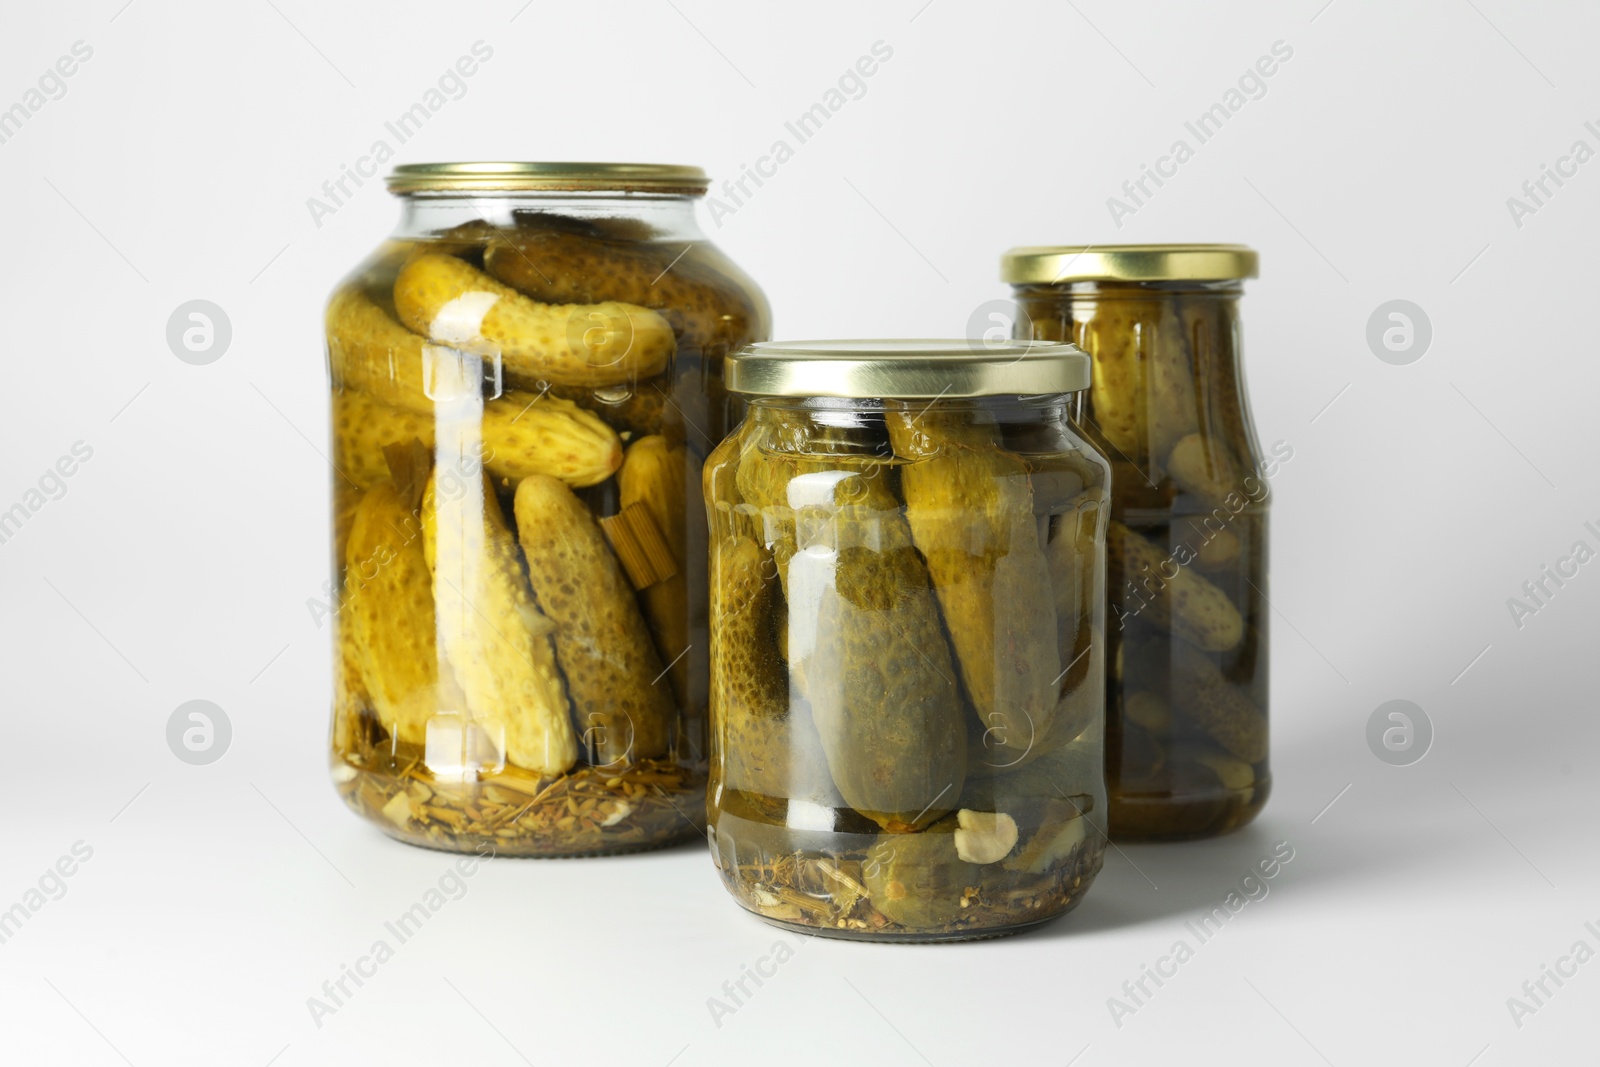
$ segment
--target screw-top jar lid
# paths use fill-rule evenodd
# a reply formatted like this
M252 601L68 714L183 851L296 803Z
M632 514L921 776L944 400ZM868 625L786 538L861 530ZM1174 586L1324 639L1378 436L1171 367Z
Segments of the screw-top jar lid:
M652 164L574 162L453 162L403 165L395 167L386 182L390 193L413 193L553 191L618 191L647 193L701 195L706 191L710 179L700 167Z
M1081 281L1216 281L1255 278L1258 273L1258 254L1248 246L1233 244L1144 244L1140 245L1074 245L1015 247L1001 257L1001 280L1011 284L1052 284Z
M955 340L839 340L757 343L726 357L723 380L730 391L747 395L809 397L930 399L1074 392L1088 388L1091 374L1089 357L1074 344L1023 340L994 342Z

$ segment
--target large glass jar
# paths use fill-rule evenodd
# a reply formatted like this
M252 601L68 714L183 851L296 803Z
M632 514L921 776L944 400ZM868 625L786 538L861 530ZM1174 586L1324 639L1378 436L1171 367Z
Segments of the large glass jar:
M777 925L861 940L949 940L998 935L1043 921L1075 907L1101 867L1106 837L1103 754L1104 544L1108 466L1073 430L1068 415L1089 376L1088 359L1073 346L1008 342L975 348L959 341L758 344L729 359L727 385L751 401L744 423L706 462L705 489L711 527L712 759L708 806L714 857L727 887L741 905Z
M335 289L325 314L332 401L334 586L338 590L332 756L335 785L352 808L404 842L444 849L539 857L613 853L661 846L695 836L703 822L708 688L705 518L698 488L703 460L733 419L722 379L725 354L769 333L768 305L756 285L702 237L693 209L707 182L699 168L609 164L441 164L398 167L388 182L403 204L398 230Z
M1238 308L1242 279L1257 276L1257 255L1246 247L1230 245L1022 247L1003 257L1003 278L1015 286L1019 328L1034 337L1077 342L1093 359L1093 380L1081 420L1087 434L1112 461L1112 509L1108 539L1110 624L1107 736L1111 830L1118 839L1184 839L1222 834L1251 822L1268 797L1268 480L1290 452L1282 445L1264 457L1257 444L1242 373Z

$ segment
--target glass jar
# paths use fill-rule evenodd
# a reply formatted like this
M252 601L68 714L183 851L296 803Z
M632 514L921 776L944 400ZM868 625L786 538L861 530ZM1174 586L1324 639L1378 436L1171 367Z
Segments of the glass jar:
M708 180L698 168L611 164L440 164L397 167L388 182L403 204L398 230L336 288L325 313L332 393L333 587L337 592L332 753L334 782L348 804L396 839L440 849L532 856L594 855L658 847L696 836L703 821L708 680L704 510L698 489L703 460L735 414L722 382L724 355L769 333L769 311L759 288L702 237L693 212Z
M1106 840L1103 754L1104 536L1108 512L1108 464L1073 431L1068 414L1089 377L1088 359L1073 346L1008 342L974 349L965 342L869 341L754 345L728 360L727 386L751 401L745 421L707 460L704 483L711 527L712 753L708 808L714 856L726 886L741 905L779 926L864 940L953 940L1012 933L1076 906L1101 867Z
M1222 834L1251 822L1268 797L1268 479L1292 451L1281 445L1265 458L1257 444L1242 373L1238 308L1242 280L1257 275L1257 253L1235 244L1017 248L1003 257L1003 279L1015 285L1019 330L1033 337L1076 342L1095 362L1081 425L1112 462L1112 509L1108 538L1110 627L1107 736L1111 831L1119 839L1186 839Z

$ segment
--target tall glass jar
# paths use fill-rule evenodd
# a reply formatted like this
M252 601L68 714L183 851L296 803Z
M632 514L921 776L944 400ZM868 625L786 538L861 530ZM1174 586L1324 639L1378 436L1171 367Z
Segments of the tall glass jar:
M1103 751L1104 539L1107 516L1107 463L1073 431L1068 414L1088 380L1088 359L1073 346L1008 342L974 349L964 342L886 341L754 345L729 360L728 385L752 401L743 426L711 455L704 472L711 526L712 762L708 800L714 855L726 886L742 906L779 925L841 937L877 940L952 940L1008 933L1064 913L1079 902L1100 868L1106 839Z
M1257 253L1236 245L1145 245L1020 248L1005 254L1002 276L1015 287L1019 329L1036 338L1074 341L1091 354L1094 374L1081 425L1112 462L1112 519L1108 536L1110 625L1107 742L1111 833L1122 839L1184 839L1222 834L1251 822L1268 797L1268 483L1287 446L1265 457L1258 446L1242 375L1238 305L1243 279L1257 276Z
M705 518L698 489L703 462L735 414L722 380L725 354L769 333L768 305L756 285L703 238L694 216L708 179L698 168L644 165L479 163L401 166L388 179L402 206L397 231L335 288L325 316L332 393L333 586L337 591L332 763L336 786L349 805L397 839L443 849L543 857L611 853L661 846L696 836L703 819L708 688Z

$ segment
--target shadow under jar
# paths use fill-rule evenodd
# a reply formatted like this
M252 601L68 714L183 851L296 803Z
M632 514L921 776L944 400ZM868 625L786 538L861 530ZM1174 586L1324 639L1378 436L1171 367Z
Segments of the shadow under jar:
M1104 539L1108 510L1108 465L1073 429L1068 416L1089 377L1088 359L1073 346L1011 342L974 348L964 341L842 341L755 345L728 360L728 386L751 401L744 423L707 461L704 483L711 527L712 755L708 808L714 857L726 886L741 906L780 926L862 940L955 940L1008 934L1076 907L1101 867L1106 838L1104 768Z
M721 381L725 354L768 335L769 311L759 288L701 236L693 210L708 181L699 168L622 164L456 163L397 167L388 184L403 204L398 230L334 290L325 317L332 396L334 635L333 779L347 804L395 838L420 846L518 856L617 854L694 838L703 819L708 689L705 518L698 488L705 456L736 415Z
M1021 247L1005 254L1002 270L1019 303L1018 330L1037 338L1076 342L1095 364L1081 425L1112 462L1112 509L1108 538L1110 626L1107 739L1111 832L1118 839L1190 839L1225 833L1250 823L1266 802L1271 781L1268 763L1268 481L1288 452L1264 458L1258 446L1242 374L1238 306L1243 279L1257 276L1257 253L1235 245Z

